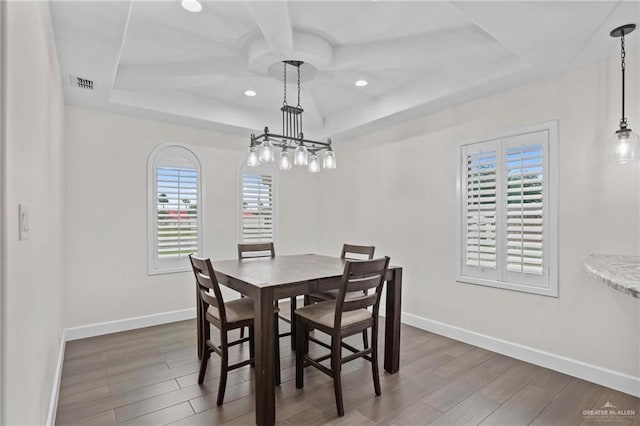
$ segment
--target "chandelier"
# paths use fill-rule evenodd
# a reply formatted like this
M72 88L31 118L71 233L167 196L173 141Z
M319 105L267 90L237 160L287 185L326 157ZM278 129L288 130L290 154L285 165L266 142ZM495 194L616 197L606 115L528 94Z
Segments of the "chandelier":
M610 32L610 37L621 38L621 63L622 85L622 112L618 130L615 133L610 142L610 160L622 163L640 160L640 140L638 134L634 133L628 126L627 119L625 116L625 70L626 66L625 59L626 54L625 47L625 35L629 34L636 28L636 24L628 24L616 28Z
M271 133L268 127L265 127L263 133L259 135L251 134L251 140L246 165L254 167L262 163L273 163L275 159L275 148L280 148L279 165L280 170L288 170L294 166L307 166L309 172L316 173L321 170L319 153L323 154L322 168L329 169L336 169L336 163L335 155L331 146L332 142L330 138L325 143L304 138L302 126L303 109L300 102L301 85L300 68L304 61L288 60L283 62L283 71L284 93L283 104L281 108L282 116L282 134ZM292 106L287 103L287 66L295 67L297 71L297 106ZM293 163L290 155L289 149L293 149Z

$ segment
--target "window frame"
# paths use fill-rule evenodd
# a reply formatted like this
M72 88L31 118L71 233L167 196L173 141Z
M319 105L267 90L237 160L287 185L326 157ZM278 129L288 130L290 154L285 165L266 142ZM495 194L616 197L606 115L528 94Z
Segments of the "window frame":
M237 186L236 195L237 199L236 206L236 238L239 243L248 243L243 240L243 176L246 170L252 171L256 174L270 174L272 178L272 193L273 213L272 217L273 223L273 235L272 242L278 247L279 221L279 176L278 169L275 165L275 162L271 164L261 164L252 168L246 164L246 159L239 163L237 178Z
M458 143L456 154L457 168L456 183L456 282L467 283L540 295L552 297L558 297L558 150L558 120L546 122L500 133L491 137L469 140ZM508 139L542 131L546 131L548 135L544 152L544 162L547 166L544 172L544 178L547 182L546 204L544 212L544 220L546 237L543 241L548 261L545 266L547 275L545 286L529 285L522 283L511 282L507 280L508 274L503 258L506 250L506 238L504 234L505 223L503 215L505 210L502 197L505 192L505 183L502 179L506 163L504 156ZM465 234L463 230L464 223L465 193L464 157L465 147L477 144L486 144L497 143L500 147L497 175L501 176L500 187L495 189L500 196L500 205L497 209L498 218L496 222L502 236L497 242L497 279L485 278L468 274L464 259L465 254L463 240Z
M204 179L200 160L193 150L186 144L168 142L158 145L150 152L147 162L147 253L148 275L167 274L192 271L187 257L173 262L157 259L156 232L157 222L157 167L162 166L171 166L171 159L163 158L163 154L170 155L169 150L176 149L190 162L194 165L198 172L197 211L197 221L198 231L197 254L202 253L204 242L204 231L203 227L204 205Z

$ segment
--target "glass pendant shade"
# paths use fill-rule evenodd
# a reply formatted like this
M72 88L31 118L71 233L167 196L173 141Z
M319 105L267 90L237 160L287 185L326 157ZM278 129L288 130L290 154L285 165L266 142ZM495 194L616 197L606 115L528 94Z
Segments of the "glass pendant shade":
M308 164L308 153L306 148L302 145L298 145L294 152L294 165L299 166L307 166Z
M314 153L309 156L309 158L308 171L312 173L316 173L320 171L320 162L318 156Z
M285 149L283 149L280 155L279 169L284 170L288 170L292 168L292 165L288 151Z
M249 149L249 152L247 160L247 166L254 167L258 165L259 163L258 157L255 146L251 146Z
M261 151L260 149L259 161L262 163L272 163L274 160L274 150L273 145L270 140L265 140L262 144Z
M334 152L330 149L324 153L323 162L323 168L328 169L335 169L336 167L336 161Z
M610 147L609 152L610 160L619 163L625 163L640 160L640 137L629 129L622 129L617 131L610 141Z

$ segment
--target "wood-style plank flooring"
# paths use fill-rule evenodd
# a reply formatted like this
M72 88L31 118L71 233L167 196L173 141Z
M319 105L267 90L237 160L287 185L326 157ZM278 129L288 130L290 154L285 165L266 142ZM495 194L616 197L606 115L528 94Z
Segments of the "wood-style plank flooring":
M305 369L305 386L303 390L295 390L293 358L288 338L281 339L282 384L277 391L277 423L285 425L477 425L600 425L611 422L617 425L640 425L640 400L610 389L434 334L402 325L401 371L391 376L381 368L382 397L375 397L369 364L363 360L356 360L343 366L345 417L336 417L332 380L312 367ZM197 385L198 360L196 356L195 320L68 342L66 347L56 423L60 425L155 425L170 424L193 425L254 425L253 372L249 366L229 373L224 406L215 405L219 371L219 357L212 355L205 382L201 387ZM583 415L583 410L598 409L608 402L623 410L635 410L636 416L601 418ZM248 357L248 344L232 347L231 362ZM325 349L312 345L312 352L324 353ZM360 336L354 336L349 343L361 344Z

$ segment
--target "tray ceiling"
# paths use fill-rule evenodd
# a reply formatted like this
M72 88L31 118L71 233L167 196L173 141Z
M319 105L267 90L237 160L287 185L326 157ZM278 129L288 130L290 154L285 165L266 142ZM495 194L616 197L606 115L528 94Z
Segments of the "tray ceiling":
M247 134L266 125L279 131L282 96L281 59L304 59L302 105L305 109L305 132L312 137L334 136L354 134L500 90L522 82L540 78L607 57L617 49L617 41L607 36L610 28L639 20L639 2L482 2L300 1L280 2L204 1L201 13L188 13L175 0L159 1L108 2L54 1L51 6L60 64L65 81L65 97L69 104L153 117L193 125L221 128ZM91 92L73 86L70 75L95 81ZM289 84L289 103L294 103L294 84ZM353 85L359 78L369 81L365 88ZM258 94L247 98L243 93L250 89ZM637 43L637 34L632 34L630 44Z

